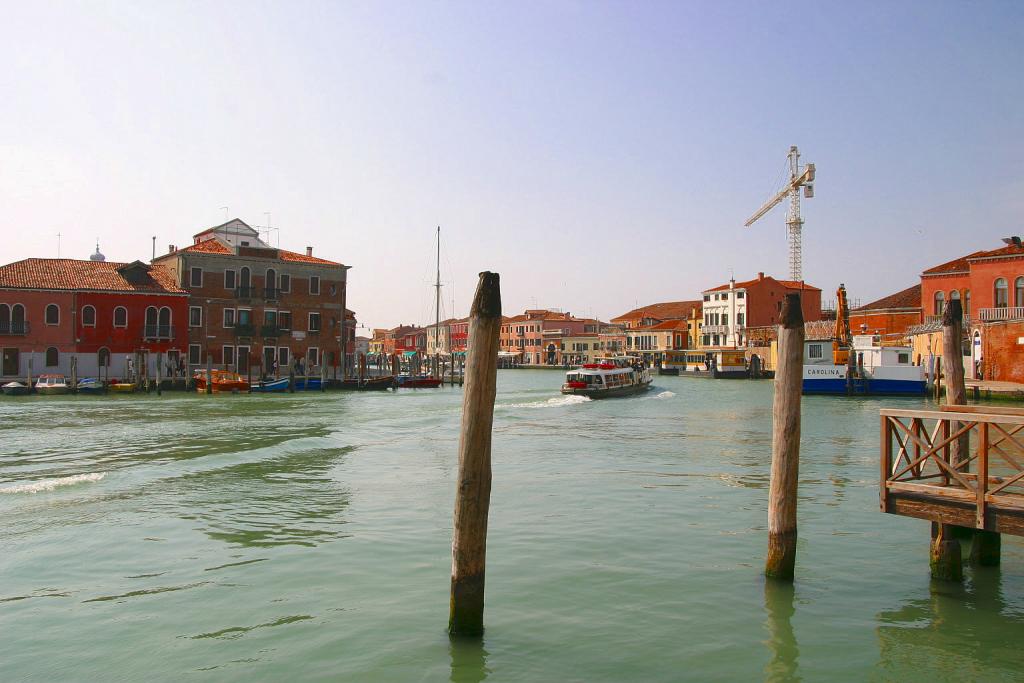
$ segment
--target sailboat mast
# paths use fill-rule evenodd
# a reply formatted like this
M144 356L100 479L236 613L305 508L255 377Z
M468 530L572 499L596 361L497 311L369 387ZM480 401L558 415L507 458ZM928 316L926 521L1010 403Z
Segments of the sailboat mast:
M437 267L435 289L435 373L440 371L439 365L440 329L439 325L440 321L440 291L441 287L440 278L440 225L437 228Z

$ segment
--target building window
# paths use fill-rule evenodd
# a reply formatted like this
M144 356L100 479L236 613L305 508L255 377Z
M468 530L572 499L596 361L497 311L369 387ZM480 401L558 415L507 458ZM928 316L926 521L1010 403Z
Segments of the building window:
M1004 308L1008 307L1008 288L1006 279L1002 278L996 279L994 289L995 289L994 306L997 308Z
M964 307L963 312L965 317L969 317L970 313L971 305L971 293L969 289L964 290Z
M284 330L291 330L291 313L287 311L278 311L278 325L279 329Z
M189 344L188 360L189 364L194 366L201 364L201 346L197 344Z
M235 363L235 348L232 346L223 346L223 364L228 368L233 367Z
M240 271L239 280L239 287L248 290L251 285L251 275L249 267L242 267Z
M900 364L909 364L909 353L897 353L897 362Z
M59 353L57 347L50 347L46 349L45 356L45 365L48 367L54 367L58 366L59 360Z
M235 310L230 308L225 308L223 311L223 327L228 328L234 327L235 323Z
M60 314L59 307L55 304L48 304L45 310L45 323L48 325L59 325Z
M737 325L741 327L745 326L745 314L743 313L738 313L737 316Z
M320 295L320 280L319 276L311 276L309 279L309 293L312 295Z
M310 312L309 315L309 322L308 331L313 332L319 332L321 329L321 322L320 313L316 312Z
M319 349L316 347L309 347L307 350L307 354L306 359L307 363L307 367L311 367L320 364L318 363L319 353Z
M276 296L277 286L277 277L276 270L272 269L267 269L265 276L265 284L266 296L271 297Z
M811 359L819 359L823 357L821 344L812 344L808 346L808 357Z
M237 285L236 280L236 272L233 270L225 270L224 275L224 285L225 289L231 290L235 289Z
M1017 277L1015 281L1015 307L1024 307L1024 277Z
M202 268L196 267L192 267L190 271L190 286L196 288L202 287L203 281L203 272Z
M202 308L197 306L189 306L189 327L198 327L202 326Z
M279 368L282 370L286 370L288 366L290 358L290 351L288 347L280 347L278 355Z
M944 291L937 291L934 296L934 315L939 316L943 314L945 299Z
M741 291L737 292L736 293L736 297L737 299L741 299L745 298L745 293Z
M98 349L97 358L99 367L110 368L110 351L105 347Z
M82 312L82 326L95 326L96 322L96 311L94 307L89 305L83 307Z
M122 328L127 327L127 310L124 306L119 306L114 309L113 316L113 326Z
M279 277L280 292L285 293L290 293L290 275L286 274L281 274Z

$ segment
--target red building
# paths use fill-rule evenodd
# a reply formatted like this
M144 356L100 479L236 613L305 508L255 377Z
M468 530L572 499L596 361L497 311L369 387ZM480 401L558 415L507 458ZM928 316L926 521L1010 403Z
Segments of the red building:
M909 328L922 322L921 285L917 284L911 287L857 308L850 312L850 330L854 334L901 335L907 332Z
M188 296L166 272L137 261L129 264L93 260L55 259L28 259L0 267L0 344L3 360L1 371L4 377L25 377L31 371L33 375L48 373L70 374L71 358L76 358L78 377L97 376L101 365L111 377L125 377L128 371L128 361L140 353L151 377L155 374L157 354L164 354L166 368L179 368L182 355L187 350L187 334L181 333L188 316Z

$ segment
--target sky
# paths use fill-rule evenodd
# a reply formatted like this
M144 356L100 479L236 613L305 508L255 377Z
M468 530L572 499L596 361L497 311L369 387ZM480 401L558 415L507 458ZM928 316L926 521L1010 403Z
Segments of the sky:
M788 277L785 205L745 229L743 222L780 187L790 144L817 168L814 198L804 201L803 277L831 298L840 281L862 303L914 285L923 269L1024 233L1024 3L1018 2L422 2L0 2L0 262L59 255L66 257L87 258L98 243L109 261L149 260L154 235L159 252L228 217L271 228L271 243L350 264L349 303L366 329L432 321L436 226L441 226L443 317L466 315L480 270L500 272L505 313L546 306L606 320L644 303L699 298L700 290L763 273Z

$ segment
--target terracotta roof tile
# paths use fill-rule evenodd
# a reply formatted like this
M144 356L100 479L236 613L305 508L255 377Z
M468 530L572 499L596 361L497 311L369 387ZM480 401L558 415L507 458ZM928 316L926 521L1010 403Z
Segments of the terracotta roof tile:
M233 255L233 249L216 238L208 238L183 248L179 251ZM277 249L279 257L283 261L337 266L342 264L328 260L282 249Z
M861 306L853 310L859 311L880 310L910 308L921 308L921 284L916 284L906 289Z
M100 262L70 259L49 259L32 258L0 266L0 287L24 289L79 290L166 293L186 293L176 283L172 272L160 267L152 267L139 263L145 274L137 282L131 282L118 270L130 264L114 262Z
M808 284L804 282L788 280L780 280L766 275L763 279L759 278L755 278L747 281L737 282L734 285L736 289L744 289L749 287L762 281L774 281L786 288L791 289L813 291L820 291L820 288ZM704 292L715 292L727 290L731 286L727 283L710 289L704 290Z
M967 260L977 260L1007 256L1017 256L1024 255L1024 246L1008 245L1001 248L989 251L979 252L974 255L967 257Z
M656 330L654 331L677 330L684 331L688 330L688 323L684 320L668 320L653 326L644 328L637 328L641 330Z
M977 251L970 254L930 268L922 272L922 276L953 273L958 272L969 272L969 267L968 260L972 258L986 254L986 251Z
M689 300L685 301L665 302L652 304L631 310L619 316L612 318L610 322L635 320L647 317L663 320L688 318L693 309L702 310L702 300Z

